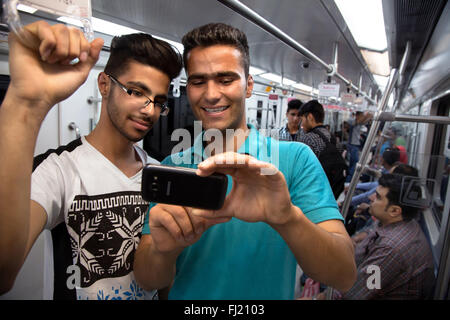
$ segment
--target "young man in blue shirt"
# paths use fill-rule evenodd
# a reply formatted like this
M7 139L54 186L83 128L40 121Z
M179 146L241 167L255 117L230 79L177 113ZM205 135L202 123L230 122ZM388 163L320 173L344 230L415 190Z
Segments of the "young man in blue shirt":
M356 273L352 243L345 229L330 187L318 160L307 146L299 143L281 142L262 136L252 127L246 124L245 99L251 96L254 81L249 74L249 50L245 34L230 26L218 23L203 26L193 30L183 37L184 59L187 75L187 92L191 107L197 119L202 121L204 133L197 137L193 147L177 155L168 156L162 163L197 168L197 175L206 176L216 171L229 175L228 194L222 209L211 211L161 204L152 207L146 220L140 244L135 256L134 270L138 281L146 289L158 289L171 286L169 299L294 299L295 272L297 261L305 273L317 280L344 291L352 286ZM209 128L222 133L223 153L216 149L210 156L205 151L211 142L206 137ZM180 159L190 159L180 163Z

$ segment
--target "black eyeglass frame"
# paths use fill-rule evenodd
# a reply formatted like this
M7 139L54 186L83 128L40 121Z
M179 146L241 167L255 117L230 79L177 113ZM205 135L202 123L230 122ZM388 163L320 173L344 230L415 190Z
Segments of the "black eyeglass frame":
M143 93L139 91L138 92L144 96L148 100L144 103L144 107L148 106L151 103L153 103L154 107L158 107L160 110L160 115L163 116L167 116L170 110L167 104L167 102L162 103L158 102L156 102L147 96ZM105 74L124 91L129 95L131 96L135 90L127 87L119 81L113 76L108 74Z

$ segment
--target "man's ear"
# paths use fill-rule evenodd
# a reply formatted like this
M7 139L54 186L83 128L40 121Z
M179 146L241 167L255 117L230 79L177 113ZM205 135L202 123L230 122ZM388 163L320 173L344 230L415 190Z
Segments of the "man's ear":
M252 94L254 83L254 81L252 75L249 75L247 79L246 97L247 98L249 98Z
M402 208L400 206L396 205L390 205L388 208L388 212L391 217L396 218L402 218Z
M104 72L100 72L97 79L98 84L98 88L103 98L107 97L109 94L109 93L111 82L108 76Z

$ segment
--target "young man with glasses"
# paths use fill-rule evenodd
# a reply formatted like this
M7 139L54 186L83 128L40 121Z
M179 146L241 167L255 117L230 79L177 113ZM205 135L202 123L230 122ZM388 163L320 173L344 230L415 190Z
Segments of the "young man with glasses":
M170 286L169 299L293 299L297 261L304 271L319 281L344 290L351 288L356 275L352 243L345 229L330 187L317 159L305 144L274 140L259 133L246 123L245 102L252 94L253 80L249 72L249 49L247 39L243 32L229 25L214 23L194 29L183 37L185 67L188 78L187 91L190 105L196 118L201 121L205 132L197 137L192 148L184 151L189 159L205 159L199 163L182 163L185 167L197 168L197 175L206 176L216 171L230 175L227 198L221 210L210 211L171 205L157 204L151 208L135 258L134 270L137 279L146 289L156 289ZM210 157L204 155L209 143L216 143L219 135L212 141L206 137L209 130L222 133L224 153L218 151ZM176 154L162 162L171 165Z
M170 83L181 71L181 57L169 44L145 34L135 34L116 37L112 40L110 56L104 71L98 75L98 87L102 96L101 113L98 124L90 134L33 159L35 143L42 121L52 106L71 95L85 80L98 58L103 42L99 38L89 44L79 30L61 25L51 26L41 20L23 28L28 42L26 46L12 33L9 38L11 82L0 111L0 154L4 155L0 161L0 277L1 293L9 290L35 240L44 229L52 230L55 271L54 299L137 299L152 298L153 294L145 292L136 283L133 272L133 261L148 204L142 200L140 193L142 168L147 162L156 162L134 143L142 139L161 115L167 114L167 96ZM76 65L69 64L75 58L80 59Z

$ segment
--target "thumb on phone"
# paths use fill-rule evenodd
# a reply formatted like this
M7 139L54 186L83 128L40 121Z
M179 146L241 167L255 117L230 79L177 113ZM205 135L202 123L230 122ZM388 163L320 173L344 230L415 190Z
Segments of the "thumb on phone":
M216 211L212 210L208 210L196 208L185 207L185 209L191 217L195 220L199 219L203 220L203 225L204 223L205 230L214 225L227 222L231 220L232 217L216 216Z

